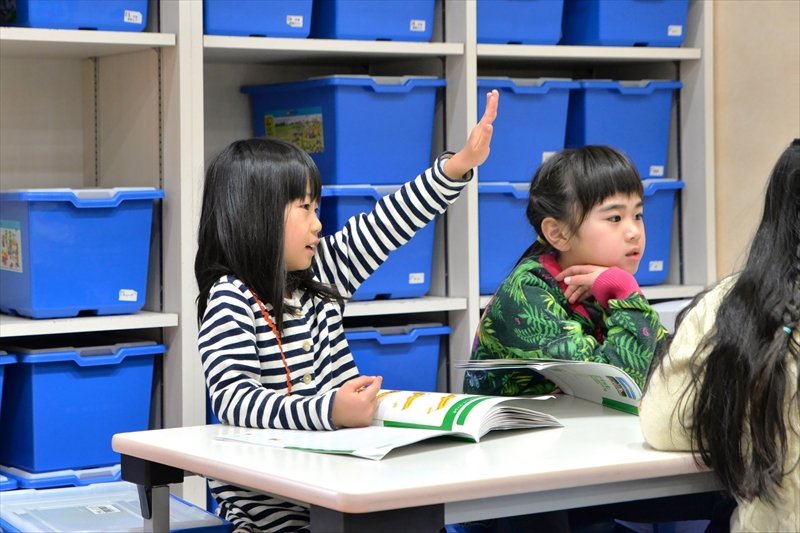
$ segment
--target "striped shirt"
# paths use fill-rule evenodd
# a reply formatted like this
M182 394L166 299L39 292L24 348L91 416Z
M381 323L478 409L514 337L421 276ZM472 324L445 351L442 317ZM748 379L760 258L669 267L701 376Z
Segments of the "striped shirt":
M223 423L244 427L319 430L336 430L332 421L332 409L337 387L358 375L343 329L343 307L297 289L285 302L298 311L284 314L281 340L292 383L292 396L287 396L287 377L276 339L250 290L234 276L223 276L210 290L207 308L200 327L198 345L213 411ZM320 240L312 267L316 280L336 286L342 296L350 296L387 257L456 200L468 180L450 180L440 168L447 154L438 159L433 167L377 202L373 212L351 217L341 230ZM238 527L267 532L301 531L308 527L308 508L209 479L212 492L220 503L220 513ZM271 306L265 302L267 312L272 312Z

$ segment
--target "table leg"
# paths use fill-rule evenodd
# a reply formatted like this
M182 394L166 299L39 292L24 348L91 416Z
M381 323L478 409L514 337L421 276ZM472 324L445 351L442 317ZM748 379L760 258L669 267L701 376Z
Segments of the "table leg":
M438 533L444 526L444 508L442 504L368 513L345 513L314 505L310 505L311 532L321 531L332 533L378 532L383 533L406 533L410 531L422 533Z
M169 533L170 520L169 505L170 495L168 483L182 483L184 475L183 470L157 463L126 455L121 455L121 462L122 480L137 484L141 513L144 520L144 533Z

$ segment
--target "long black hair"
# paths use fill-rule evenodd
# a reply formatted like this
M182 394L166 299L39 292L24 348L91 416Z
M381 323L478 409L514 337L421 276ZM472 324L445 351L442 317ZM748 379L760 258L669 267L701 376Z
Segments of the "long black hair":
M233 142L213 159L206 173L198 235L198 248L195 260L195 274L199 290L197 301L197 321L201 321L206 309L210 289L221 276L234 275L262 300L273 307L275 324L281 331L285 294L296 288L303 288L326 299L343 301L334 288L314 280L311 268L297 272L286 272L284 260L284 244L285 208L290 202L304 198L309 191L313 202L321 197L321 181L318 169L307 153L293 144L275 139L258 138Z
M795 338L800 318L800 139L796 139L782 154L773 169L767 187L763 214L752 242L745 265L720 304L713 329L706 334L694 353L690 362L692 386L688 390L697 390L691 421L683 411L681 424L691 434L695 456L716 472L724 486L736 497L746 501L755 498L771 500L784 475L784 465L799 458L788 458L789 429L800 435L800 421L785 417L786 394L794 388L794 396L788 399L800 408L797 390L800 380L792 386L788 383L790 362L800 366L800 347ZM655 357L651 373L661 366L669 345ZM687 312L701 299L702 294L679 315L678 325ZM677 405L686 406L685 396Z
M635 166L623 153L611 147L592 145L560 151L548 158L538 169L533 176L529 190L529 199L525 215L538 236L542 235L541 226L544 219L550 217L566 224L571 233L575 233L593 207L616 194L643 196L643 188L640 176ZM553 249L542 236L524 252L518 262L528 257L537 256Z

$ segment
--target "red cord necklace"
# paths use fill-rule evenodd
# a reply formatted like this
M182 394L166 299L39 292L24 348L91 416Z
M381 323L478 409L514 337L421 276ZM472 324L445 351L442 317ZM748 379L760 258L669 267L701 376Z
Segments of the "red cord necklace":
M288 364L286 360L279 333L274 323L263 304L255 293L252 293L259 307L264 318L267 322L272 331L275 336L279 349L282 362L285 370L287 387L288 391L286 396L291 395L292 389L291 376Z

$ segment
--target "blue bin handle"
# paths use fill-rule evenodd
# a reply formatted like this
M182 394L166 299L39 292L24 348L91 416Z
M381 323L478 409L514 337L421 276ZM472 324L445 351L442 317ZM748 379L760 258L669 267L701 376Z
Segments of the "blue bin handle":
M526 199L529 197L529 183L496 182L483 184L479 183L478 187L479 193L508 194L519 200Z
M38 363L72 361L81 367L88 367L112 365L116 365L120 363L127 357L150 355L160 355L164 353L165 349L164 345L158 344L140 344L133 343L129 344L112 345L100 347L74 348L58 348L54 350L38 350L33 353L20 353L20 363Z
M425 87L442 87L446 86L446 80L435 78L416 77L404 76L400 77L382 76L372 76L364 86L372 90L377 93L410 93L414 88Z
M449 334L452 329L448 326L438 326L434 327L414 328L404 334L384 335L377 330L345 332L348 341L359 340L373 340L382 345L409 344L414 342L419 337L424 336Z
M372 198L377 201L387 195L396 191L401 187L394 185L379 186L359 185L353 186L346 185L342 186L322 186L322 197L363 197Z
M520 78L499 77L497 78L479 78L478 83L478 87L482 89L488 89L509 90L516 94L546 94L552 89L571 89L580 87L580 83L574 81L566 78L532 78L528 79Z
M606 89L615 90L621 94L630 95L648 95L658 90L670 89L671 90L682 88L683 84L679 81L657 80L625 81L595 80L581 81L582 88Z

